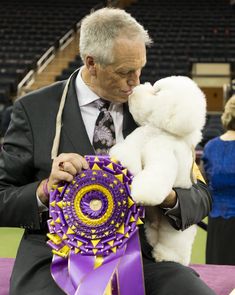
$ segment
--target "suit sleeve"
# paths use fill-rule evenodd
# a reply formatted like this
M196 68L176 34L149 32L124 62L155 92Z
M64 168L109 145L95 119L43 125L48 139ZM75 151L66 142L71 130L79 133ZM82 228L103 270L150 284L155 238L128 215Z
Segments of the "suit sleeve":
M33 153L34 149L33 142L33 137L30 122L20 100L15 102L12 114L10 126L5 136L3 145L0 154L0 226L11 227L19 227L29 229L39 229L40 227L38 210L36 196L36 190L40 182L35 181L35 174Z
M170 222L174 228L183 230L187 229L191 225L199 223L202 219L208 215L211 208L211 197L206 184L199 180L189 189L175 188L179 204L176 208L169 210L165 211L164 213L168 218Z

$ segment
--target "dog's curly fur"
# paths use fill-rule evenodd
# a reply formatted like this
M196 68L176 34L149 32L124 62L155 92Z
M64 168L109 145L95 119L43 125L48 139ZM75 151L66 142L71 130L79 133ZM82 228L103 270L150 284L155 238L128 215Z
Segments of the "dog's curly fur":
M186 265L190 263L191 250L196 231L196 225L190 227L183 231L178 231L173 228L162 214L158 214L157 210L155 206L161 204L174 187L185 188L190 188L192 184L191 176L191 169L193 162L193 150L197 144L201 139L201 131L205 123L206 107L205 96L196 84L190 78L181 76L172 76L157 81L153 86L149 83L142 84L134 88L133 94L129 97L129 109L134 119L140 126L133 132L121 143L115 145L110 151L110 155L118 160L132 172L134 176L132 184L131 195L136 202L149 206L146 211L147 215L146 226L146 235L149 242L153 247L153 257L158 261L175 261Z

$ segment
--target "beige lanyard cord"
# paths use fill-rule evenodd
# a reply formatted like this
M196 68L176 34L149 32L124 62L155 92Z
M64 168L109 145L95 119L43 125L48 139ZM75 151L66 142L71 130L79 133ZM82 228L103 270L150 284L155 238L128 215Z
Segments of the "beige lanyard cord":
M56 129L51 152L51 159L53 160L58 154L59 145L60 141L61 130L62 124L62 115L68 91L69 84L72 77L80 68L79 68L71 74L67 81L63 91L61 99L59 108L56 119Z

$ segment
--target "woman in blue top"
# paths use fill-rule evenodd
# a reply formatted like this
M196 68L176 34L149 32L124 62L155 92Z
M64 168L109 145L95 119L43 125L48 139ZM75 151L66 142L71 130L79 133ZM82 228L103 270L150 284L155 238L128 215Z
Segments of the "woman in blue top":
M209 185L211 191L213 203L208 222L207 242L206 251L206 263L211 264L216 264L235 265L235 94L226 103L224 112L221 117L222 123L226 131L222 136L214 138L207 143L204 149L202 160L203 164L204 173Z

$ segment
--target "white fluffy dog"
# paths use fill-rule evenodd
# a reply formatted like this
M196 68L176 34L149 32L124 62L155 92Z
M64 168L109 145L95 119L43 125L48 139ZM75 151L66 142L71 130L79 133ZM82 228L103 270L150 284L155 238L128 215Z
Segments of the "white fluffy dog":
M205 122L206 104L204 95L197 85L188 77L178 76L172 76L157 81L153 86L149 83L137 86L129 98L129 109L134 119L140 126L134 131L121 143L115 145L110 152L111 157L117 159L132 172L134 176L131 191L131 195L136 202L147 206L155 206L161 204L174 187L183 188L190 188L192 184L192 168L194 161L194 148L201 139L201 131ZM146 216L147 220L145 224L146 235L149 242L153 247L153 256L158 261L174 261L187 265L190 261L192 246L196 232L196 225L191 226L183 231L177 231L171 226L163 214L158 214L158 207L147 207Z

